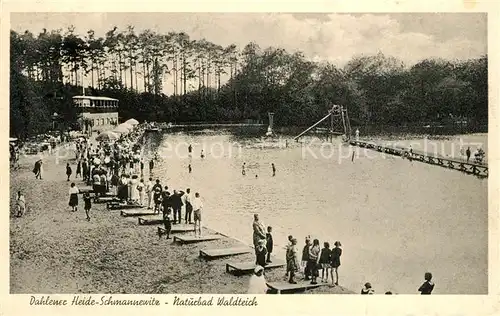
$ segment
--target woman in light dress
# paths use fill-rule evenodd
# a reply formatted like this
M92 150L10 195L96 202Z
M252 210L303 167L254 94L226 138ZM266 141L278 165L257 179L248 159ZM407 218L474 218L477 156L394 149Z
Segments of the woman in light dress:
M133 202L138 202L139 200L139 192L137 188L139 181L138 183L138 179L137 175L133 175L129 183L130 185L130 200Z
M138 192L139 198L139 204L142 206L144 206L145 198L145 188L144 179L141 179L139 183L138 183L136 187Z

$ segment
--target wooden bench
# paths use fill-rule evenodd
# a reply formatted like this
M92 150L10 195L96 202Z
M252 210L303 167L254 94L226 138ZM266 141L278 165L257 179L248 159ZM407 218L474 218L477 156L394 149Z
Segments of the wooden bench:
M136 208L138 209L122 210L120 213L120 215L125 217L138 216L151 215L155 215L154 211L142 208Z
M111 195L109 196L105 196L99 197L95 196L93 200L94 200L94 203L108 203L112 202L119 203L121 200L115 196L111 196Z
M162 214L153 214L145 216L144 213L142 216L138 217L138 224L141 225L148 225L161 224L164 222Z
M93 189L92 188L83 188L79 189L79 190L78 194L91 193L89 194L94 193Z
M273 291L276 291L278 295L285 291L286 292L291 292L304 291L309 289L318 288L318 287L328 285L328 283L323 283L319 282L316 284L311 284L310 281L300 281L296 283L298 284L293 284L286 282L269 282L265 284Z
M176 233L194 232L194 227L193 225L189 226L181 225L172 225L171 234ZM158 228L157 232L160 237L166 234L166 232L165 228L159 227Z
M178 242L182 244L188 243L192 243L208 241L217 240L222 238L222 236L220 235L203 235L201 236L174 236L173 239L174 242Z
M253 273L254 269L255 269L256 265L255 261L250 261L246 262L230 262L226 263L226 272L236 274ZM263 268L268 269L277 268L285 266L285 262L281 260L275 258L271 258L273 263L269 263Z
M199 251L200 253L200 257L207 259L214 259L222 257L231 256L248 253L249 253L253 250L249 247L236 247L232 248L210 249L204 249Z
M122 210L129 209L142 208L145 207L140 205L134 204L130 204L115 202L108 202L106 205L107 209L110 210Z

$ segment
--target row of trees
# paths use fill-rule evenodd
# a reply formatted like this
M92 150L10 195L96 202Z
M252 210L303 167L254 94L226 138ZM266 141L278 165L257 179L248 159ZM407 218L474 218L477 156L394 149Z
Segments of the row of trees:
M82 85L84 75L88 78L93 89L117 88L158 94L162 94L163 80L167 75L173 79L174 95L184 95L194 87L195 80L199 91L201 87L214 85L221 89L221 75L228 74L232 77L236 72L238 58L236 45L222 46L203 40L192 40L185 32L172 32L162 35L148 29L137 35L133 26L128 26L125 31L119 32L117 26L105 33L105 37L96 37L94 30L89 30L84 38L76 35L74 27L68 28L64 34L61 29L49 32L45 29L36 38L29 30L20 35L15 32L11 32L11 39L15 42L16 48L25 53L21 64L30 79L46 81L53 83L68 83L75 86Z
M89 85L88 93L113 97L120 99L120 116L158 121L239 121L245 119L265 119L269 111L275 112L275 125L288 126L307 125L322 117L333 103L346 105L353 125L398 125L440 123L466 121L475 126L487 122L488 108L487 57L463 61L449 61L438 59L426 59L414 65L405 65L395 58L379 54L372 56L355 56L342 68L327 62L312 62L299 52L291 53L276 47L262 48L253 42L239 49L235 44L225 47L203 40L191 40L188 34L172 32L162 35L148 29L138 34L130 25L126 30L120 31L115 27L100 38L90 29L84 37L75 34L75 29L43 31L36 36L27 31L21 35L11 30L11 123L11 132L18 135L44 130L52 112L64 113L69 121L75 115L71 111L71 95L80 94L84 75ZM163 94L162 88L167 80L173 84L172 95ZM35 113L41 119L34 122L28 118Z

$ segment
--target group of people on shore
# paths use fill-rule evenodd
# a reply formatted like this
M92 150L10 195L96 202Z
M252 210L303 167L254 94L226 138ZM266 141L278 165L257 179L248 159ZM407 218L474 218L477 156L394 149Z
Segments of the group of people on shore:
M319 272L321 269L321 283L328 283L330 273L331 277L331 281L334 286L338 285L339 278L338 273L338 269L341 264L340 262L340 258L342 254L342 250L340 241L334 241L334 248L330 248L330 242L324 242L322 249L320 246L320 242L317 238L311 241L311 237L309 236L305 238L305 244L302 250L301 259L299 263L299 254L297 246L297 239L290 235L288 238L289 242L286 249L286 258L288 282L292 284L296 284L295 275L301 268L305 280L310 280L312 284L318 284L317 280L319 276ZM335 280L334 277L334 271L335 273Z
M427 271L424 275L424 281L422 285L418 288L418 293L419 291L421 295L429 295L431 294L433 290L435 285L433 281L432 280L432 273L428 272ZM360 294L365 295L371 295L375 294L375 291L372 286L370 282L366 282L362 288ZM386 291L385 294L388 295L393 295L392 291Z
M152 178L150 178L146 187L146 193L148 197L148 209L153 209L155 214L162 214L167 238L169 240L172 224L182 224L182 211L184 205L184 224L194 224L194 234L197 238L202 236L202 229L201 225L203 204L199 192L196 192L193 198L190 187L185 190L187 191L177 190L173 190L173 193L171 194L168 186L162 186L160 179L157 179L153 185Z
M130 174L138 170L140 165L141 174L143 174L144 164L140 157L140 147L138 143L142 134L140 128L127 136L122 136L118 141L113 144L101 142L94 144L82 137L77 139L74 144L75 156L77 163L75 175L75 179L80 178L88 185L92 185L92 190L96 198L104 196L113 189L112 195L117 195L122 201L142 203L141 185L137 181L138 176L134 175L130 178ZM75 183L71 182L69 190L69 205L73 212L77 211L79 202L78 198L79 190ZM84 206L87 220L90 221L90 211L92 203L92 199L89 193L85 192L83 196ZM67 181L70 181L73 171L69 161L66 165L66 171ZM150 163L150 174L153 167L154 163ZM120 167L122 172L121 177L119 177ZM39 168L36 163L34 170ZM126 191L123 190L126 182ZM129 166L128 170L125 169Z
M336 241L332 250L329 242L324 242L323 248L320 248L320 243L318 239L311 240L310 236L306 237L304 246L302 252L301 261L299 261L299 252L297 246L297 239L290 235L288 238L289 242L286 248L286 262L288 282L292 284L297 284L295 277L296 273L301 269L303 269L304 280L311 280L311 284L317 284L317 279L319 276L319 270L322 270L322 275L321 282L326 283L331 275L331 280L333 285L338 285L338 269L340 265L340 258L342 254L342 250L340 241ZM253 241L256 259L255 261L256 265L264 267L268 264L272 263L271 256L274 246L271 225L266 228L260 220L258 214L254 214L253 229ZM335 280L333 274L335 271Z
M319 239L312 239L309 235L305 239L305 243L300 254L297 244L297 239L289 234L286 249L286 276L290 284L297 284L296 276L299 271L303 276L303 280L308 281L313 285L318 284L319 272L321 270L321 283L328 283L331 279L331 285L335 287L339 285L339 278L338 271L341 264L341 257L343 252L341 242L337 240L333 244L332 249L329 242L325 241L322 248L321 248ZM267 287L265 285L264 272L267 265L271 263L271 255L273 251L274 245L271 226L267 226L267 230L260 220L258 214L254 214L253 229L253 241L255 252L255 258L256 267L254 273L249 282L249 293L267 293ZM417 290L424 295L432 293L434 286L431 273L426 272L424 277L425 281ZM374 294L374 290L370 282L366 282L360 294ZM390 290L384 294L393 294Z

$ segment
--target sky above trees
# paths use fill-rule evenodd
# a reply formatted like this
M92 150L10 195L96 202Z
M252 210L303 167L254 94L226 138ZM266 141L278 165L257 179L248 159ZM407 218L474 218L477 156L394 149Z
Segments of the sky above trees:
M366 14L298 14L222 13L218 14L206 13L12 13L11 18L11 28L18 32L29 30L36 34L44 28L50 30L60 28L64 29L73 24L76 28L76 32L84 36L89 29L93 29L99 37L114 26L123 29L132 24L138 32L144 29L151 29L161 33L172 31L185 31L193 39L204 39L225 46L232 44L242 47L249 42L255 42L262 47L278 46L290 51L301 50L307 57L319 60L328 60L340 66L350 60L354 55L383 53L400 59L409 65L426 58L465 59L478 57L487 52L486 14L472 13L418 14L414 13Z
M254 42L263 48L270 47L281 47L292 53L300 50L307 59L319 62L326 61L338 66L342 67L355 56L382 54L394 57L404 62L407 67L427 58L442 58L448 60L463 60L479 57L487 53L486 14L472 13L436 13L340 14L295 13L291 14L231 13L12 13L11 18L11 29L20 33L29 30L36 36L46 28L49 32L60 28L64 34L71 25L75 26L75 34L85 37L90 29L94 30L96 36L105 36L105 33L117 26L119 31L125 31L130 24L138 34L147 28L162 34L170 32L186 32L192 40L205 39L210 42L223 46L234 44L241 49L250 42ZM173 82L168 79L163 82L163 92L173 93ZM221 76L222 84L228 80L229 76ZM85 79L85 84L91 84L88 75Z

